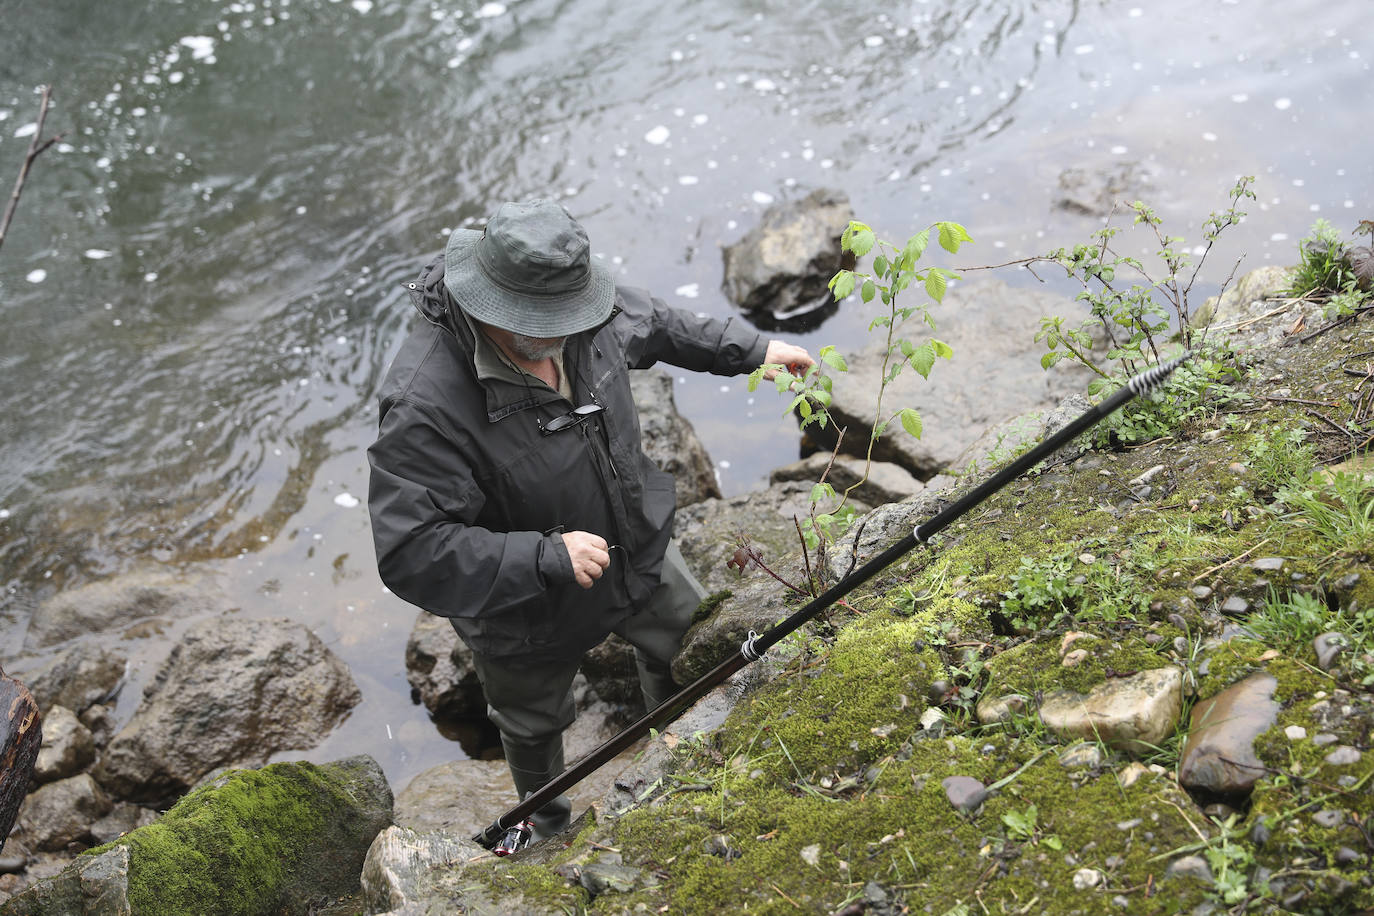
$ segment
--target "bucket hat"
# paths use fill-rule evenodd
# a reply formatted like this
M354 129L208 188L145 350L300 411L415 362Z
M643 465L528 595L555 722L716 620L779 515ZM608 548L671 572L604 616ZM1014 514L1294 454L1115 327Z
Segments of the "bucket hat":
M483 231L459 228L451 233L445 251L445 285L457 304L474 319L529 337L548 338L567 336L600 325L611 313L616 293L609 269L591 259L589 240L584 229L563 206L547 198L501 204Z

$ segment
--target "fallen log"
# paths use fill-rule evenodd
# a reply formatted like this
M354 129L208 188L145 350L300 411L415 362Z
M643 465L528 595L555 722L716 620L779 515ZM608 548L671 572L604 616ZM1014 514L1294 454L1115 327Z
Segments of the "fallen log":
M3 849L27 792L30 780L41 743L41 722L38 708L31 693L22 683L9 677L0 668L0 852Z

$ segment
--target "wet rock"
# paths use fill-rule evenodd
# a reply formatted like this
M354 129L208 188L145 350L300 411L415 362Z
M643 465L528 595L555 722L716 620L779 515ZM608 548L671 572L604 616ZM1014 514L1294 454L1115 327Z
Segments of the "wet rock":
M741 582L727 598L720 603L709 617L694 624L684 636L682 648L675 657L671 669L674 679L680 684L690 684L740 648L751 630L762 633L788 614L780 587L770 577L755 577Z
M593 898L609 892L624 893L632 893L642 882L644 875L640 869L621 864L600 862L592 862L581 867L578 882ZM734 855L726 855L727 860L741 854L736 850L729 850Z
M871 463L865 472L865 463L862 459L847 455L833 455L829 452L817 452L804 459L776 469L770 473L769 483L774 484L786 481L801 481L810 485L820 481L822 473L826 473L826 480L839 495L858 484L851 495L870 505L898 501L921 491L926 486L903 468L895 464L877 461ZM817 511L823 511L827 506L821 505Z
M610 704L624 707L632 711L639 712L643 710L643 701L633 647L619 636L612 634L600 644L584 654L581 668L591 687L601 699Z
M228 619L208 619L191 626L164 662L131 720L111 740L94 772L101 783L126 801L155 801L177 796L219 766L262 764L276 751L313 747L361 698L346 666L305 626L283 619Z
M841 265L840 237L854 215L848 197L838 190L818 189L799 201L780 202L765 212L759 224L736 243L723 248L724 290L728 298L745 312L756 327L766 330L818 324L818 319L837 310L827 284Z
M89 825L109 812L112 806L111 800L90 775L84 774L50 783L30 793L20 809L18 823L23 832L25 841L31 848L44 851L64 851L69 844L90 841Z
M24 673L21 678L33 695L41 711L56 706L63 706L80 716L94 705L109 703L118 693L126 674L127 656L120 651L95 644L89 640L83 640L59 652L44 664Z
M468 760L446 762L421 772L396 794L394 806L394 824L422 834L441 832L469 838L486 827L505 809L517 800L505 760Z
M393 913L424 912L420 907L430 892L433 884L446 866L452 866L471 860L489 857L487 851L467 837L442 831L419 832L403 826L388 826L379 832L367 850L361 873L361 897L367 913Z
M1278 682L1273 676L1259 672L1233 685L1215 696L1197 703L1192 710L1189 733L1180 755L1179 782L1186 788L1228 795L1248 793L1266 770L1254 752L1254 740L1274 723L1280 706L1272 697Z
M1341 632L1328 632L1318 636L1314 639L1313 646L1319 668L1324 671L1330 671L1337 663L1340 656L1349 648L1349 639Z
M35 780L40 783L47 783L73 776L89 766L95 760L95 746L92 734L77 718L71 710L61 706L53 706L42 718L42 745L35 763L33 774Z
M1094 687L1085 696L1071 691L1059 691L1046 695L1040 709L1040 718L1050 730L1062 736L1098 740L1121 750L1135 750L1158 745L1173 731L1182 706L1182 672L1177 668L1172 667L1144 671L1125 677L1110 679Z
M988 791L981 781L970 777L957 775L944 778L941 783L950 804L958 811L965 813L971 813L978 809L989 795Z
M965 475L991 470L1012 458L1024 447L1030 447L1045 439L1090 408L1091 404L1080 392L1066 395L1054 408L1032 410L988 427L951 462L947 470L951 473ZM1082 436L1064 445L1046 460L1047 465L1055 466L1073 461L1087 451L1088 445Z
M1043 316L1065 312L1071 304L1057 296L1037 290L1014 288L998 281L978 281L952 289L934 315L958 316L941 324L936 334L954 349L955 359L939 362L926 380L912 370L902 373L887 388L885 398L892 403L913 406L922 414L924 432L919 440L899 431L886 434L874 449L874 457L900 465L924 480L951 466L989 426L1031 411L1055 409L1067 395L1081 393L1088 381L1089 370L1065 360L1046 372L1038 364L1044 348L1034 340ZM885 349L883 340L876 340L849 361L849 370L835 379L831 413L839 427L866 431L872 420L873 392L878 391ZM866 435L846 437L845 451L867 448Z
M1054 208L1085 216L1107 217L1121 201L1145 197L1152 183L1147 168L1136 162L1125 162L1096 168L1073 167L1065 168L1059 175L1057 192L1054 202Z
M690 422L678 412L673 394L672 376L657 369L630 372L631 391L638 411L641 433L641 444L648 457L662 470L674 476L678 509L708 498L719 498L721 494L713 463Z
M1242 616L1248 613L1250 608L1250 602L1238 595L1231 595L1220 605L1220 611L1224 614L1231 616Z
M132 622L155 616L184 618L228 609L228 603L210 580L190 581L171 577L160 571L134 572L60 593L42 604L34 611L25 639L25 650L30 652L95 632L126 627Z
M418 615L407 642L405 653L406 677L413 693L435 718L450 720L485 716L486 705L479 678L473 665L471 652L458 636L448 619L422 611Z

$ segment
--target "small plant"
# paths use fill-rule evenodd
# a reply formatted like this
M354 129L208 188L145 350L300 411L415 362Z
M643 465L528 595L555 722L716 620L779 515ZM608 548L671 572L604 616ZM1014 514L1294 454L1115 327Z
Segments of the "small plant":
M1271 432L1258 433L1250 441L1246 450L1246 463L1260 483L1272 492L1287 486L1300 485L1306 482L1310 477L1315 466L1314 450L1303 430L1296 428L1289 428Z
M1298 653L1307 651L1317 637L1326 634L1335 634L1345 645L1344 662L1351 679L1367 687L1374 683L1374 608L1332 608L1318 595L1294 591L1283 597L1272 589L1266 599L1250 619L1248 625L1256 635L1267 643L1286 648Z
M1327 318L1343 318L1374 301L1374 244L1358 246L1344 243L1338 230L1324 218L1314 222L1310 234L1299 242L1299 262L1294 271L1288 294L1326 302ZM1362 219L1354 235L1374 234L1374 221Z
M1001 610L1018 630L1028 630L1066 618L1114 621L1144 613L1148 608L1147 590L1139 586L1134 575L1122 566L1113 564L1088 552L1094 543L1088 542L1075 550L1038 559L1023 557L1017 572L1013 574L1010 589L1001 603Z
M1323 478L1319 477L1279 489L1275 508L1285 521L1296 524L1319 537L1332 548L1332 556L1363 558L1374 554L1374 481L1360 474L1336 473Z

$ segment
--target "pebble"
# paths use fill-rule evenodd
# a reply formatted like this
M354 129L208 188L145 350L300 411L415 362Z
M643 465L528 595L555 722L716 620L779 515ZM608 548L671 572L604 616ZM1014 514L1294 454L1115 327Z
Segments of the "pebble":
M1075 667L1082 663L1088 656L1088 650L1080 648L1072 650L1065 655L1061 663L1062 667Z
M1314 639L1313 646L1317 659L1318 667L1327 672L1332 668L1348 646L1349 641L1343 633L1332 631L1320 635Z
M1317 746L1324 746L1336 743L1340 739L1336 735L1328 733L1320 733L1313 737L1313 743Z
M1335 862L1340 865L1350 865L1359 863L1364 859L1364 855L1360 852L1349 847L1342 847L1338 849L1334 855Z
M1141 818L1134 818L1129 820L1118 822L1115 827L1120 831L1124 832L1129 831L1142 824L1144 820Z
M1257 571L1277 571L1282 569L1286 559L1279 557L1265 557L1254 560L1252 564L1252 568Z
M1204 600L1210 597L1213 593L1213 589L1204 585L1193 586L1191 590L1193 595L1200 600Z
M1346 812L1338 809L1323 809L1312 816L1313 822L1322 827L1329 828L1334 828L1343 824L1346 819Z
M1165 470L1165 465L1161 464L1153 467L1147 470L1127 483L1132 487L1148 483Z
M1086 890L1096 887L1102 883L1104 875L1099 871L1091 868L1081 868L1073 875L1073 884L1076 890Z
M819 861L820 852L820 848L819 844L812 844L805 847L800 850L800 855L804 862L812 866L817 866Z
M1058 758L1061 766L1067 768L1096 768L1101 766L1105 759L1102 749L1097 745L1084 742L1073 745L1061 753Z
M976 810L988 796L988 789L979 781L971 777L963 776L952 776L944 778L941 784L950 803L956 810L966 813L970 813Z
M1213 877L1205 859L1198 855L1186 855L1172 862L1166 869L1166 875L1170 877L1191 877L1209 884L1213 883Z
M1222 604L1220 608L1222 613L1234 616L1240 616L1245 614L1249 611L1250 605L1248 601L1241 597L1233 595L1227 598Z
M1288 725L1284 730L1287 737L1291 740L1295 741L1307 738L1307 731L1305 727L1298 725Z
M1333 766L1341 766L1354 764L1359 762L1362 756L1361 752L1354 747L1346 746L1340 746L1325 756L1325 762Z

